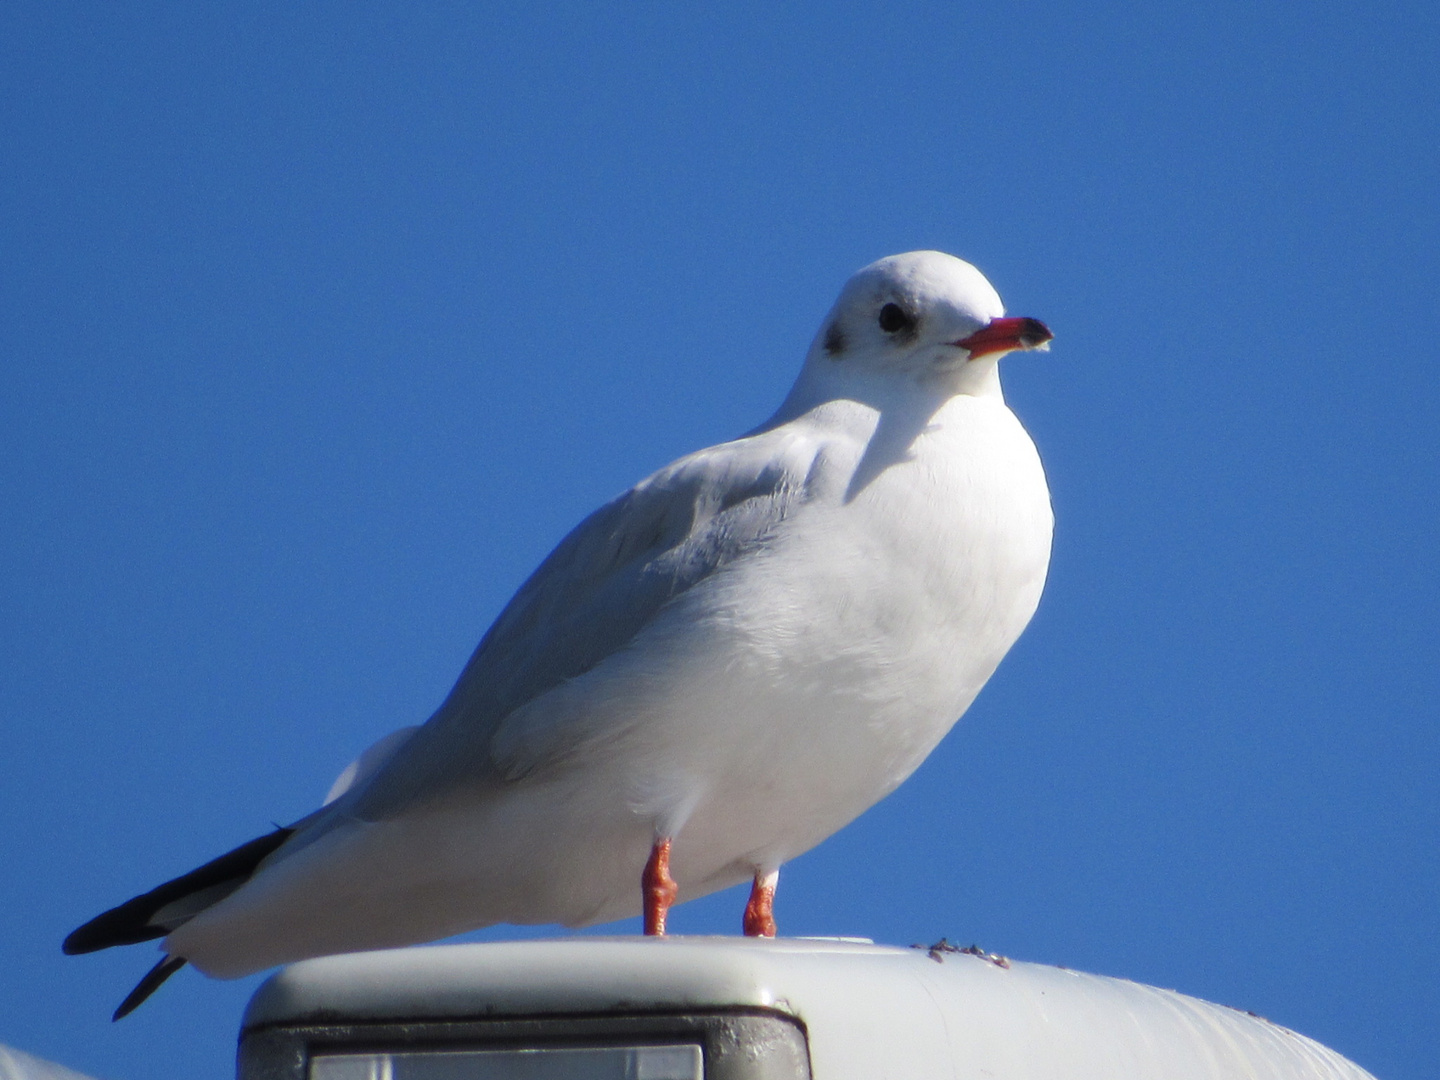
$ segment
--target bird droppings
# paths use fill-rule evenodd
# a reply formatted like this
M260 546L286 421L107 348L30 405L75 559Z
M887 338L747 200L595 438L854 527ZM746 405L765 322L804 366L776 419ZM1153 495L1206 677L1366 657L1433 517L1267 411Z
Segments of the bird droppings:
M940 941L929 946L918 944L910 946L915 949L925 949L929 958L939 963L943 963L945 954L968 955L985 960L997 967L1004 969L1010 969L1010 961L1004 956L986 951L976 944L963 947L952 944L943 936Z

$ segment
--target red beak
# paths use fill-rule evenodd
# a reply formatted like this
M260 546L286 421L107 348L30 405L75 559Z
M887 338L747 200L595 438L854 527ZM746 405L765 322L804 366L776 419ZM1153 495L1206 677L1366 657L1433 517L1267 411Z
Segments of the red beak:
M971 361L990 354L1019 350L1028 350L1044 347L1054 336L1045 324L1033 318L1017 317L1003 317L995 319L970 336L952 344L969 351Z

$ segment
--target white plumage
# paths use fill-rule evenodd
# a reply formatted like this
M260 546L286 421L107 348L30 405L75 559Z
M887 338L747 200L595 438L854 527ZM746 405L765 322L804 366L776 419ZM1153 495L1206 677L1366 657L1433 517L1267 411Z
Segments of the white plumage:
M854 275L820 329L795 386L774 416L750 435L681 458L590 515L544 561L485 636L448 698L426 725L377 745L242 885L195 913L173 904L150 922L174 926L162 947L212 975L229 978L309 956L422 942L495 922L587 924L637 914L641 871L657 838L674 837L672 870L683 900L769 873L843 826L906 779L966 709L1036 610L1049 560L1052 516L1037 450L1002 398L996 363L1004 350L1040 346L1049 334L1035 321L1002 319L1001 301L977 269L944 253L918 252L882 260ZM1024 323L1033 333L1002 339L995 327Z

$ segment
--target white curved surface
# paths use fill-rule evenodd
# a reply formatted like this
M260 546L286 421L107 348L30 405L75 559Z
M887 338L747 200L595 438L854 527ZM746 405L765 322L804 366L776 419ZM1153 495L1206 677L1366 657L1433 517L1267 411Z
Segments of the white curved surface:
M839 942L721 938L576 939L432 947L330 957L297 963L268 980L250 1001L245 1026L313 1020L389 1020L625 1013L747 1006L769 1008L797 1017L808 1030L813 1080L1120 1080L1126 1078L1177 1080L1366 1080L1371 1074L1310 1039L1251 1014L1129 981L1016 961L1006 969L978 956L949 954L936 962L925 951Z
M90 1080L92 1079L71 1069L0 1044L0 1080Z

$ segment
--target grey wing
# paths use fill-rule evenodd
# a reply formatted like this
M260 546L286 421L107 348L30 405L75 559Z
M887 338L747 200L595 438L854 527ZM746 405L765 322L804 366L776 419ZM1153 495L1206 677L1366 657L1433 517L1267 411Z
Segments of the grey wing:
M447 699L431 719L347 802L346 813L371 821L394 816L406 807L440 798L459 787L504 782L544 763L533 758L498 762L493 745L499 726L517 709L565 681L586 673L630 642L669 602L764 542L807 495L812 472L820 456L814 441L794 434L775 431L700 452L676 462L590 515L560 543L515 595L477 647ZM549 746L566 744L563 731L544 739Z

